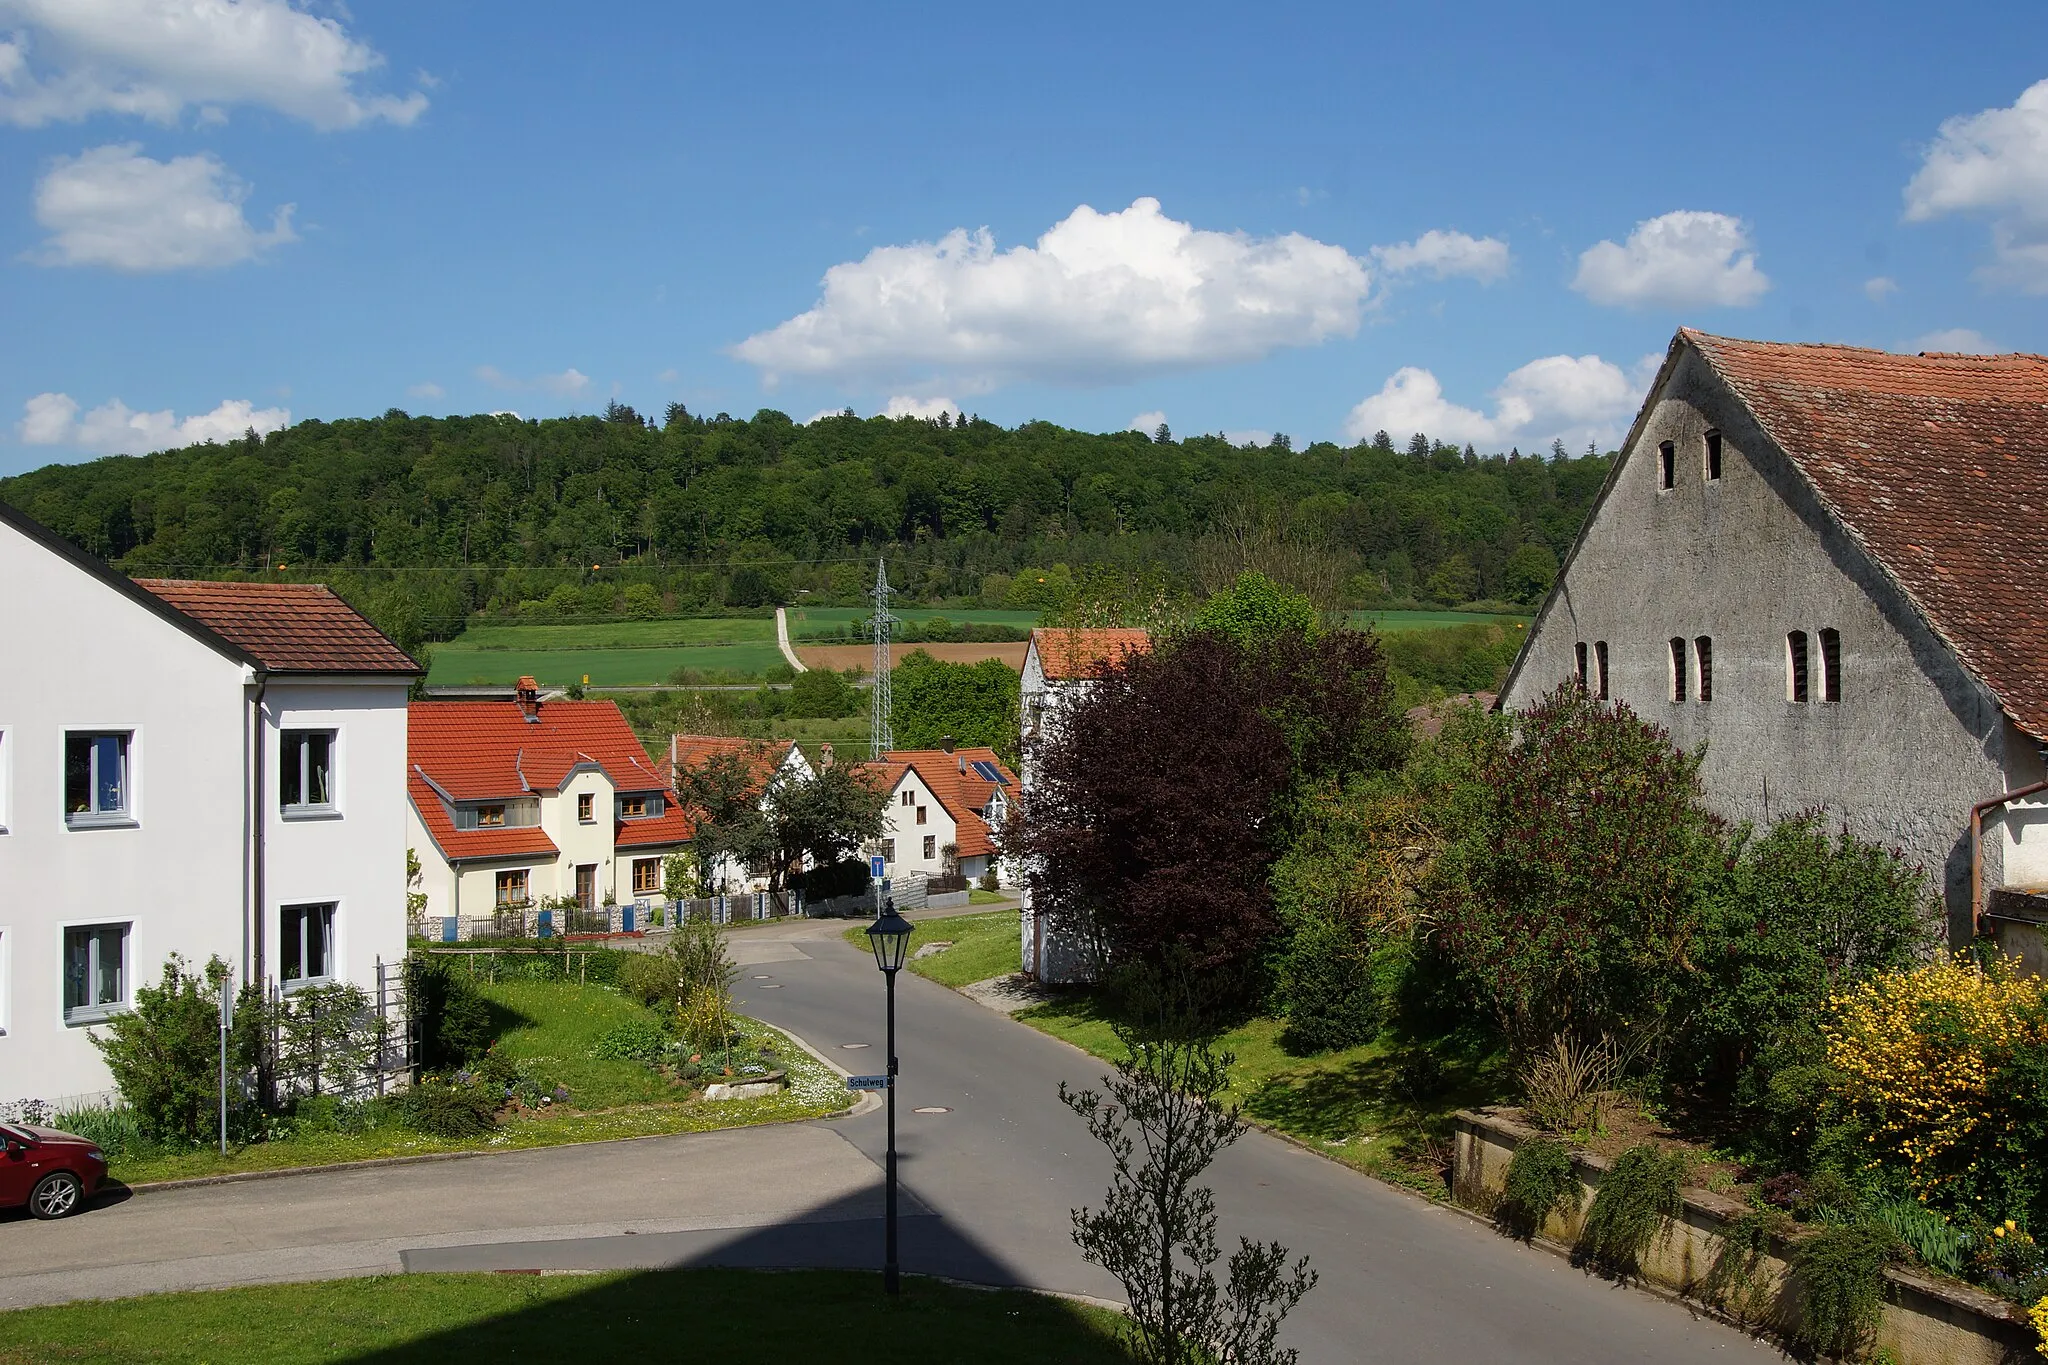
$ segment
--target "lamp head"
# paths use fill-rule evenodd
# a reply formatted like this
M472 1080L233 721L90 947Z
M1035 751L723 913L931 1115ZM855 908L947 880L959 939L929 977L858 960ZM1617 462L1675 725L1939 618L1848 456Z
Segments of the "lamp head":
M908 941L913 931L912 924L898 915L891 901L885 903L881 914L866 930L874 953L878 968L886 973L894 973L902 968L905 958Z

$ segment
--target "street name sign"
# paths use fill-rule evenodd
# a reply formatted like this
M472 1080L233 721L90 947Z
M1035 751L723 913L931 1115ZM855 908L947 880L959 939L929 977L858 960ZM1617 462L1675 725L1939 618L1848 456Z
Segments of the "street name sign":
M846 1086L849 1091L879 1091L889 1089L891 1085L891 1079L887 1074L849 1076L846 1081Z

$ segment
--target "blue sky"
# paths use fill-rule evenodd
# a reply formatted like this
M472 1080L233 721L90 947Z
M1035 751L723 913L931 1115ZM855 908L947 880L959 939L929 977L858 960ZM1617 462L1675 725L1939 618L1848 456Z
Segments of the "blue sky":
M0 472L317 417L514 410L531 417L600 409L613 396L654 414L678 398L695 412L964 409L1007 424L1037 417L1099 430L1163 416L1177 432L1288 433L1298 442L1418 428L1490 449L1613 440L1641 400L1645 363L1682 323L1744 337L2048 351L2048 84L2048 14L2037 4L1726 5L1716 8L1293 5L769 6L320 3L277 0L0 0Z

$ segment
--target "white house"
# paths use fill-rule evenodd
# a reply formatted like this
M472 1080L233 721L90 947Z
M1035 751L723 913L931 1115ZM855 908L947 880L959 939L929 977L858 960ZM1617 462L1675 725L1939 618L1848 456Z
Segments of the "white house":
M669 748L670 770L674 775L721 758L742 760L751 772L755 789L764 793L777 776L804 781L816 773L796 742L789 740L758 740L739 737L680 734L672 734ZM768 888L767 867L747 868L731 857L718 857L701 878L707 889L719 895L741 890L759 891ZM830 764L831 745L824 745L825 762Z
M668 777L653 763L614 702L543 700L533 679L523 677L512 701L414 703L407 766L409 832L421 869L428 935L453 938L464 922L527 910L547 900L568 900L584 911L663 900L663 859L688 843L692 825L675 800Z
M91 1026L127 1009L173 953L200 967L217 954L238 983L348 981L373 989L378 961L395 964L405 955L403 771L407 694L419 665L322 585L132 581L12 509L0 504L0 640L0 888L0 1100L102 1095L112 1082L90 1037Z
M1057 725L1061 709L1086 692L1104 669L1152 648L1147 630L1124 628L1041 628L1032 632L1020 679L1021 788L1026 800L1034 784L1034 751ZM1068 942L1034 911L1028 882L1023 887L1021 930L1022 970L1028 975L1050 983L1077 980L1086 972L1077 946Z
M921 751L901 750L887 752L880 760L863 766L888 787L887 822L880 848L889 877L959 875L971 881L981 879L998 861L996 837L1016 802L1021 783L992 749L982 746Z

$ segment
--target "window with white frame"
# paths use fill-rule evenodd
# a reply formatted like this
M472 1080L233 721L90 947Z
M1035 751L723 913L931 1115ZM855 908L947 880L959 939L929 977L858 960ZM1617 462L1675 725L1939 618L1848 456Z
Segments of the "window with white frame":
M936 837L928 835L923 838L922 847L922 857L926 860L933 859L936 855Z
M129 923L66 926L63 938L63 1009L66 1022L102 1019L127 1007L129 987L128 948L130 929Z
M495 875L495 904L501 907L527 904L530 899L530 869L499 870Z
M334 767L335 731L322 730L286 730L282 732L280 755L280 805L286 815L331 813L334 809Z
M335 976L334 932L336 905L331 903L286 906L282 908L278 958L280 978L287 986L329 980Z
M128 822L132 805L129 774L131 732L68 732L65 737L65 812L67 824L75 827Z

